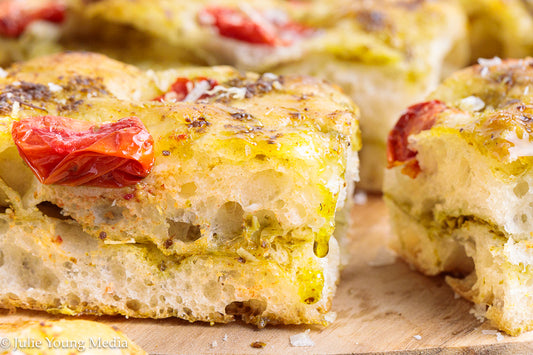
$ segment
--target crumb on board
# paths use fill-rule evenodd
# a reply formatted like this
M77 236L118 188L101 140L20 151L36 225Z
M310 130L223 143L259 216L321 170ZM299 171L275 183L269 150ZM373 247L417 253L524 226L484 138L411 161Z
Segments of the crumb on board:
M384 246L381 246L377 251L374 256L372 260L368 262L368 265L374 267L378 267L390 265L394 264L396 262L397 254L392 250Z
M225 341L229 340L228 339L228 335L226 334L224 334L224 336L222 340Z
M493 329L491 329L487 330L485 329L480 332L485 335L496 335L496 340L499 342L503 340L504 338L504 337L500 331Z
M211 347L214 348L218 346L218 344L216 340L211 343Z
M325 320L329 323L333 323L337 318L337 313L332 311L329 311L324 317Z
M252 343L249 345L253 348L260 349L265 347L266 346L266 342L256 341Z
M290 336L289 341L290 339L290 345L294 347L311 347L315 345L314 341L309 337L310 329L308 329L304 332L300 333Z
M469 311L470 314L474 315L475 318L481 323L483 323L484 322L486 318L485 318L487 306L484 304L475 304Z
M421 340L422 339L421 335L417 335L419 334L413 336L413 338L417 340Z

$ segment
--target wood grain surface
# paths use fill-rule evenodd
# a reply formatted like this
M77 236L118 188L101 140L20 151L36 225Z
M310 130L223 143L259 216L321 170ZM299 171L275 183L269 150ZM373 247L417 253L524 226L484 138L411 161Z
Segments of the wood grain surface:
M305 354L376 353L401 351L407 353L438 354L472 353L517 354L533 353L533 331L517 337L485 333L490 330L494 331L489 322L481 323L471 314L472 304L462 299L457 299L452 291L444 282L442 277L425 277L410 269L408 265L399 260L391 264L378 267L370 265L391 238L386 210L383 202L379 196L369 196L367 204L355 206L352 212L354 224L345 247L349 255L349 262L342 272L339 286L332 308L337 314L337 320L328 327L291 326L269 327L260 330L254 327L239 323L212 326L201 323L192 324L176 319L155 320L139 319L127 319L120 317L86 318L116 325L134 341L151 354ZM45 319L56 318L41 312L18 311L13 315L4 311L0 316L0 320L11 320L21 318ZM310 347L291 347L288 337L303 332L310 328L309 335L316 345ZM252 348L251 344L258 341L267 344L261 349Z

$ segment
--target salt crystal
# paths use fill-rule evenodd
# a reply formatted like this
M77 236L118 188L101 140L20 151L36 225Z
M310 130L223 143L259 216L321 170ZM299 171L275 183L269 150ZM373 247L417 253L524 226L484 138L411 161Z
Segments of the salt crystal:
M378 267L391 265L395 263L397 256L395 252L388 248L384 246L381 246L377 251L372 261L368 262L368 265L374 267Z
M496 335L496 340L499 342L503 340L504 338L504 337L499 331Z
M422 339L421 335L414 335L413 338L417 340L421 340Z
M311 347L315 345L315 344L309 336L310 330L311 329L307 329L305 332L296 334L292 336L291 335L289 339L290 341L290 345L294 347Z
M499 333L497 330L491 329L489 330L482 330L482 334L489 335L495 335Z
M49 82L48 85L49 88L51 92L59 92L63 90L62 86Z
M364 205L367 203L368 199L367 193L363 191L357 191L359 192L355 193L353 200L355 204L360 205Z

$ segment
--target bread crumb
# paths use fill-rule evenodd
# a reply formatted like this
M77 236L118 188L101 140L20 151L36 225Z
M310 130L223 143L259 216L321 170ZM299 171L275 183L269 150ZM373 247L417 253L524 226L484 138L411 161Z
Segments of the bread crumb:
M224 334L224 336L222 340L225 341L229 340L228 339L228 335L226 334Z
M482 334L489 335L497 335L495 334L500 333L496 330L492 329L488 330L482 330Z
M309 337L310 329L308 329L304 332L300 333L290 336L289 341L290 339L290 345L294 347L311 347L315 346L315 344L311 338Z
M358 205L364 205L367 203L368 199L367 193L363 191L359 191L355 193L353 200L354 203Z
M218 344L216 340L211 343L211 347L214 348L218 346Z
M503 340L504 338L504 337L498 330L492 329L488 329L490 330L481 330L482 334L487 335L496 335L496 340L499 342Z
M413 336L413 338L417 340L421 340L422 339L421 335L417 335L419 334Z
M486 305L484 304L475 304L469 311L470 314L474 315L474 316L478 321L482 323L485 321L486 309Z
M369 266L376 267L391 265L395 263L397 257L396 253L392 250L384 246L381 246L377 251L375 255L374 256L373 260L367 263Z
M252 343L249 345L253 348L255 348L260 349L265 347L266 345L266 343L265 342L257 341Z
M504 337L499 331L496 335L496 338L497 342L501 342L504 338Z
M454 292L454 299L458 299L462 297L458 294L459 293Z

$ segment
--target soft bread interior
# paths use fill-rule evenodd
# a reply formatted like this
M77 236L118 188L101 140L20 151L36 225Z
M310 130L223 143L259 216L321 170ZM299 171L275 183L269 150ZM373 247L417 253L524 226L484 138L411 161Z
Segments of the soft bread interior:
M531 176L519 162L508 164L484 154L466 139L458 130L447 128L435 128L412 137L411 142L418 152L417 158L422 171L415 180L401 173L401 167L387 170L385 176L385 196L398 240L397 249L406 260L425 274L434 275L444 272L453 275L446 280L460 294L476 303L484 304L488 307L486 315L497 327L511 334L516 335L533 327L532 272L533 257L529 232L533 205L533 198L530 187L533 182ZM513 174L503 173L503 169L512 169Z

